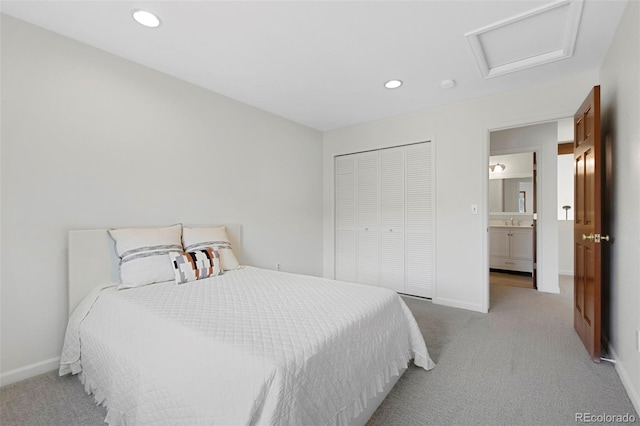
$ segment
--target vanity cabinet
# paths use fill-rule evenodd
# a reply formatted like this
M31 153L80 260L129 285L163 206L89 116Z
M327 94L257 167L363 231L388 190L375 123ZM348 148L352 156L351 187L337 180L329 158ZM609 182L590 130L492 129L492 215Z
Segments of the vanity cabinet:
M532 228L509 227L490 227L490 268L497 269L532 273L533 247L533 232Z

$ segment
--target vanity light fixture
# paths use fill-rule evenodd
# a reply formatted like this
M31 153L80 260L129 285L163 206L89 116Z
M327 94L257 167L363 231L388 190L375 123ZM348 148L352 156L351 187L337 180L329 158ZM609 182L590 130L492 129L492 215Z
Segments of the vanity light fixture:
M490 171L493 172L502 172L504 171L506 167L505 164L500 163L496 163L489 166Z
M401 80L389 80L383 85L388 89L395 89L400 87L403 83Z
M146 27L153 28L160 26L161 22L160 18L154 14L145 10L141 10L137 9L132 11L132 17L140 24Z

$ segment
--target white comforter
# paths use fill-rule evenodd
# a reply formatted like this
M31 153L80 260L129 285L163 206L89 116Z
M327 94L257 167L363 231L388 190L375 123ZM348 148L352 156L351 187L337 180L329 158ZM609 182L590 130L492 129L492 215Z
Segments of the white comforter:
M87 391L108 408L108 424L140 424L307 425L344 424L359 414L373 396L413 358L416 365L429 369L434 367L414 318L400 297L392 291L313 277L246 267L221 276L181 285L162 283L127 290L101 289L88 296L70 318L61 359L60 374L79 373Z

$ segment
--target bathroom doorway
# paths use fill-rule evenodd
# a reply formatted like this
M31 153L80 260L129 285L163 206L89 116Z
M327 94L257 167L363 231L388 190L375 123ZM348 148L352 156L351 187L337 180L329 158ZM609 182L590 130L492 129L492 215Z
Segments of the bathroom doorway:
M536 244L531 250L531 270L536 269L537 290L542 292L559 293L558 276L558 226L556 206L557 202L557 163L558 123L556 119L552 121L515 127L497 128L489 130L487 161L487 189L491 183L490 174L490 157L529 153L531 160L527 160L527 164L533 163L533 153L536 153L536 189L535 193L536 209L530 212L525 199L525 212L521 214L519 206L499 215L491 213L489 207L487 221L488 228L487 249L488 296L491 297L491 269L505 269L492 267L490 260L491 249L490 238L492 220L508 220L510 225L513 216L515 226L520 219L520 225L531 225L531 221L535 222L533 240ZM505 247L508 243L505 238L526 238L519 234L520 229L514 227L512 231L513 235L503 235L502 255L507 255ZM509 172L509 164L501 173ZM490 205L489 194L487 190L487 204ZM517 275L515 271L509 271L510 275ZM532 275L530 288L534 288ZM529 258L519 254L517 257ZM513 215L507 213L518 213Z
M523 124L489 128L487 132L485 165L486 181L486 220L487 230L485 259L486 271L486 305L489 311L496 300L521 291L533 291L533 282L530 289L521 289L517 287L497 284L492 286L492 275L490 261L490 219L491 215L489 206L490 164L490 157L496 156L532 152L536 152L536 163L537 187L535 192L537 203L535 225L536 230L535 241L537 292L560 294L559 260L560 252L559 242L558 209L563 206L558 206L558 143L571 136L561 136L559 122L563 119L559 117L534 124ZM496 287L500 287L501 291L494 291ZM513 274L509 274L508 278L514 278ZM512 220L509 216L504 220Z
M536 226L537 188L536 179L537 154L534 150L509 154L491 155L489 160L489 248L490 286L505 285L532 289L536 289ZM492 134L492 142L503 137L498 131L496 135Z

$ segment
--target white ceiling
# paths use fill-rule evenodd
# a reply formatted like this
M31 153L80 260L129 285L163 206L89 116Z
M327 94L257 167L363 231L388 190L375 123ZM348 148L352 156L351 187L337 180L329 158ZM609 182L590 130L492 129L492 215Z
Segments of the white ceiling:
M538 8L551 2L522 0L500 1L291 1L287 2L253 1L1 1L2 12L300 123L324 131L568 77L600 67L626 4L626 0L584 0L573 57L486 79L478 67L466 34ZM561 37L566 32L564 20L557 18L538 26L533 19L516 32L519 45L528 46L538 40L544 45L556 46L558 42L550 38L555 34ZM144 8L159 15L163 22L158 29L144 28L131 19L131 9ZM389 79L402 79L405 85L395 90L384 89L383 83ZM440 80L454 78L458 86L448 90L440 89ZM513 47L514 31L508 31L508 39L497 40L496 46L505 45ZM506 53L522 58L517 49ZM500 56L501 63L509 60Z

